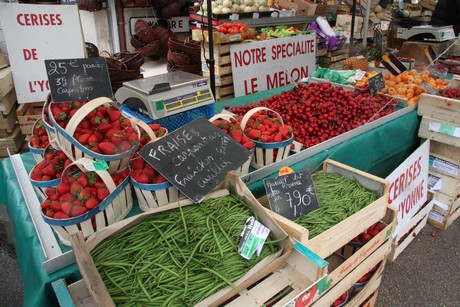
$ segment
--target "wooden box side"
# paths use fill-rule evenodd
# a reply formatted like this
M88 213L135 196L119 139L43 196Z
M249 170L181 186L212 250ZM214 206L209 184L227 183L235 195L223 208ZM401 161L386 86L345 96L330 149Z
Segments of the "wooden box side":
M460 160L456 160L439 154L430 152L430 169L438 172L444 175L450 176L454 178L460 179Z
M14 87L12 72L12 71L10 67L5 67L7 68L0 69L0 99L1 99L7 95Z
M460 138L449 134L450 131L460 128L455 126L454 124L450 124L446 125L443 121L436 119L424 116L420 124L418 135L419 137L432 140L439 142L448 144L456 147L460 147Z

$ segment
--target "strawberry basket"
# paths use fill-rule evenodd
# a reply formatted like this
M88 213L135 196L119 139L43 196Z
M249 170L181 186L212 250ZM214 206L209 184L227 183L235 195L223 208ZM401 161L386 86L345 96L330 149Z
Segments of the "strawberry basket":
M43 123L43 120L40 118L34 122L32 129L32 134L28 142L28 146L29 150L32 154L36 162L38 163L44 160L44 155L45 149L49 144L49 137Z
M134 159L138 157L137 153L141 150L143 146L150 142L155 141L164 136L168 134L168 130L159 124L148 124L141 120L136 118L129 118L135 125L137 125L140 132L140 139L138 148L133 158Z
M138 127L132 123L130 119L122 115L115 102L108 98L104 97L100 97L81 105L70 118L64 127L58 124L52 109L53 103L50 104L49 113L50 120L56 131L56 142L60 149L62 150L74 161L80 158L89 158L98 161L104 160L109 166L109 173L116 172L129 166L130 159L138 149L140 134Z
M47 132L49 139L50 140L52 141L56 139L56 132L54 126L52 125L48 116L48 109L51 102L51 95L49 92L48 94L42 109L42 121L45 128Z
M229 113L220 113L210 117L209 121L222 130L251 152L252 153L244 164L237 169L235 171L238 176L242 176L248 173L254 151L254 143L249 137L245 136L241 127L240 121L237 115Z
M43 160L39 162L33 167L29 173L29 178L34 189L41 200L43 200L47 198L46 191L47 188L57 187L61 180L62 173L65 168L73 162L69 159L68 159L64 152L55 149L49 144L43 151L43 155L41 156Z
M66 167L62 174L62 179L55 190L57 195L51 195L47 192L48 198L41 203L41 211L44 221L49 224L56 233L62 243L70 246L69 235L77 232L81 232L85 238L102 229L123 219L130 211L133 203L130 182L130 172L129 167L117 173L110 174L105 170L92 170L94 167L94 161L87 158L81 158ZM71 172L73 166L79 167L76 172Z
M241 125L245 135L252 139L255 145L255 152L252 157L251 164L253 168L258 169L284 159L289 155L291 145L294 139L294 136L290 127L285 125L281 117L277 112L265 107L257 107L248 111L242 118Z

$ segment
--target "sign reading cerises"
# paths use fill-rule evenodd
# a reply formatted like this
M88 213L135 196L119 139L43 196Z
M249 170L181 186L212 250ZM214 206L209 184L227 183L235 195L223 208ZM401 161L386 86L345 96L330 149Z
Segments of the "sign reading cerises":
M143 147L139 153L142 157L166 178L184 194L194 202L201 202L209 192L224 180L227 172L237 169L250 158L251 152L204 118L200 117L156 141Z
M281 38L256 42L249 44L236 44L230 46L233 81L235 96L241 96L250 94L299 82L315 70L316 56L316 36L312 34Z
M100 97L112 97L113 95L105 57L93 57L92 58L72 59L45 60L46 71L47 73L52 97L54 102L62 102L74 100L88 100Z
M316 193L310 172L305 170L305 171L284 175L274 178L265 179L264 184L271 210L291 220L304 215L320 207L319 206Z

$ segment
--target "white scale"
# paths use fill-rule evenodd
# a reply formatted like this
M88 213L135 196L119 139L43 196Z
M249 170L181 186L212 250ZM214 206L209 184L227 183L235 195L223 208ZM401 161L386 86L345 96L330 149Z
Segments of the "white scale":
M168 72L168 73L141 79L124 82L122 87L117 90L115 94L116 100L122 104L121 109L128 114L146 120L145 116L155 120L210 104L215 101L209 86L208 78L181 71Z
M427 25L423 26L415 26L409 29L400 27L397 28L397 33L396 37L400 39L410 40L425 41L441 42L453 39L455 38L455 34L452 26L436 26Z

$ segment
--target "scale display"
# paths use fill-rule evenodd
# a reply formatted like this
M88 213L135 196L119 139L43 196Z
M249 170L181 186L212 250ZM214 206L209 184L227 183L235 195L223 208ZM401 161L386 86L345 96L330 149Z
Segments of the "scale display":
M208 100L212 98L212 95L209 89L208 90L195 92L188 94L176 97L162 101L167 112L169 112L194 105Z

